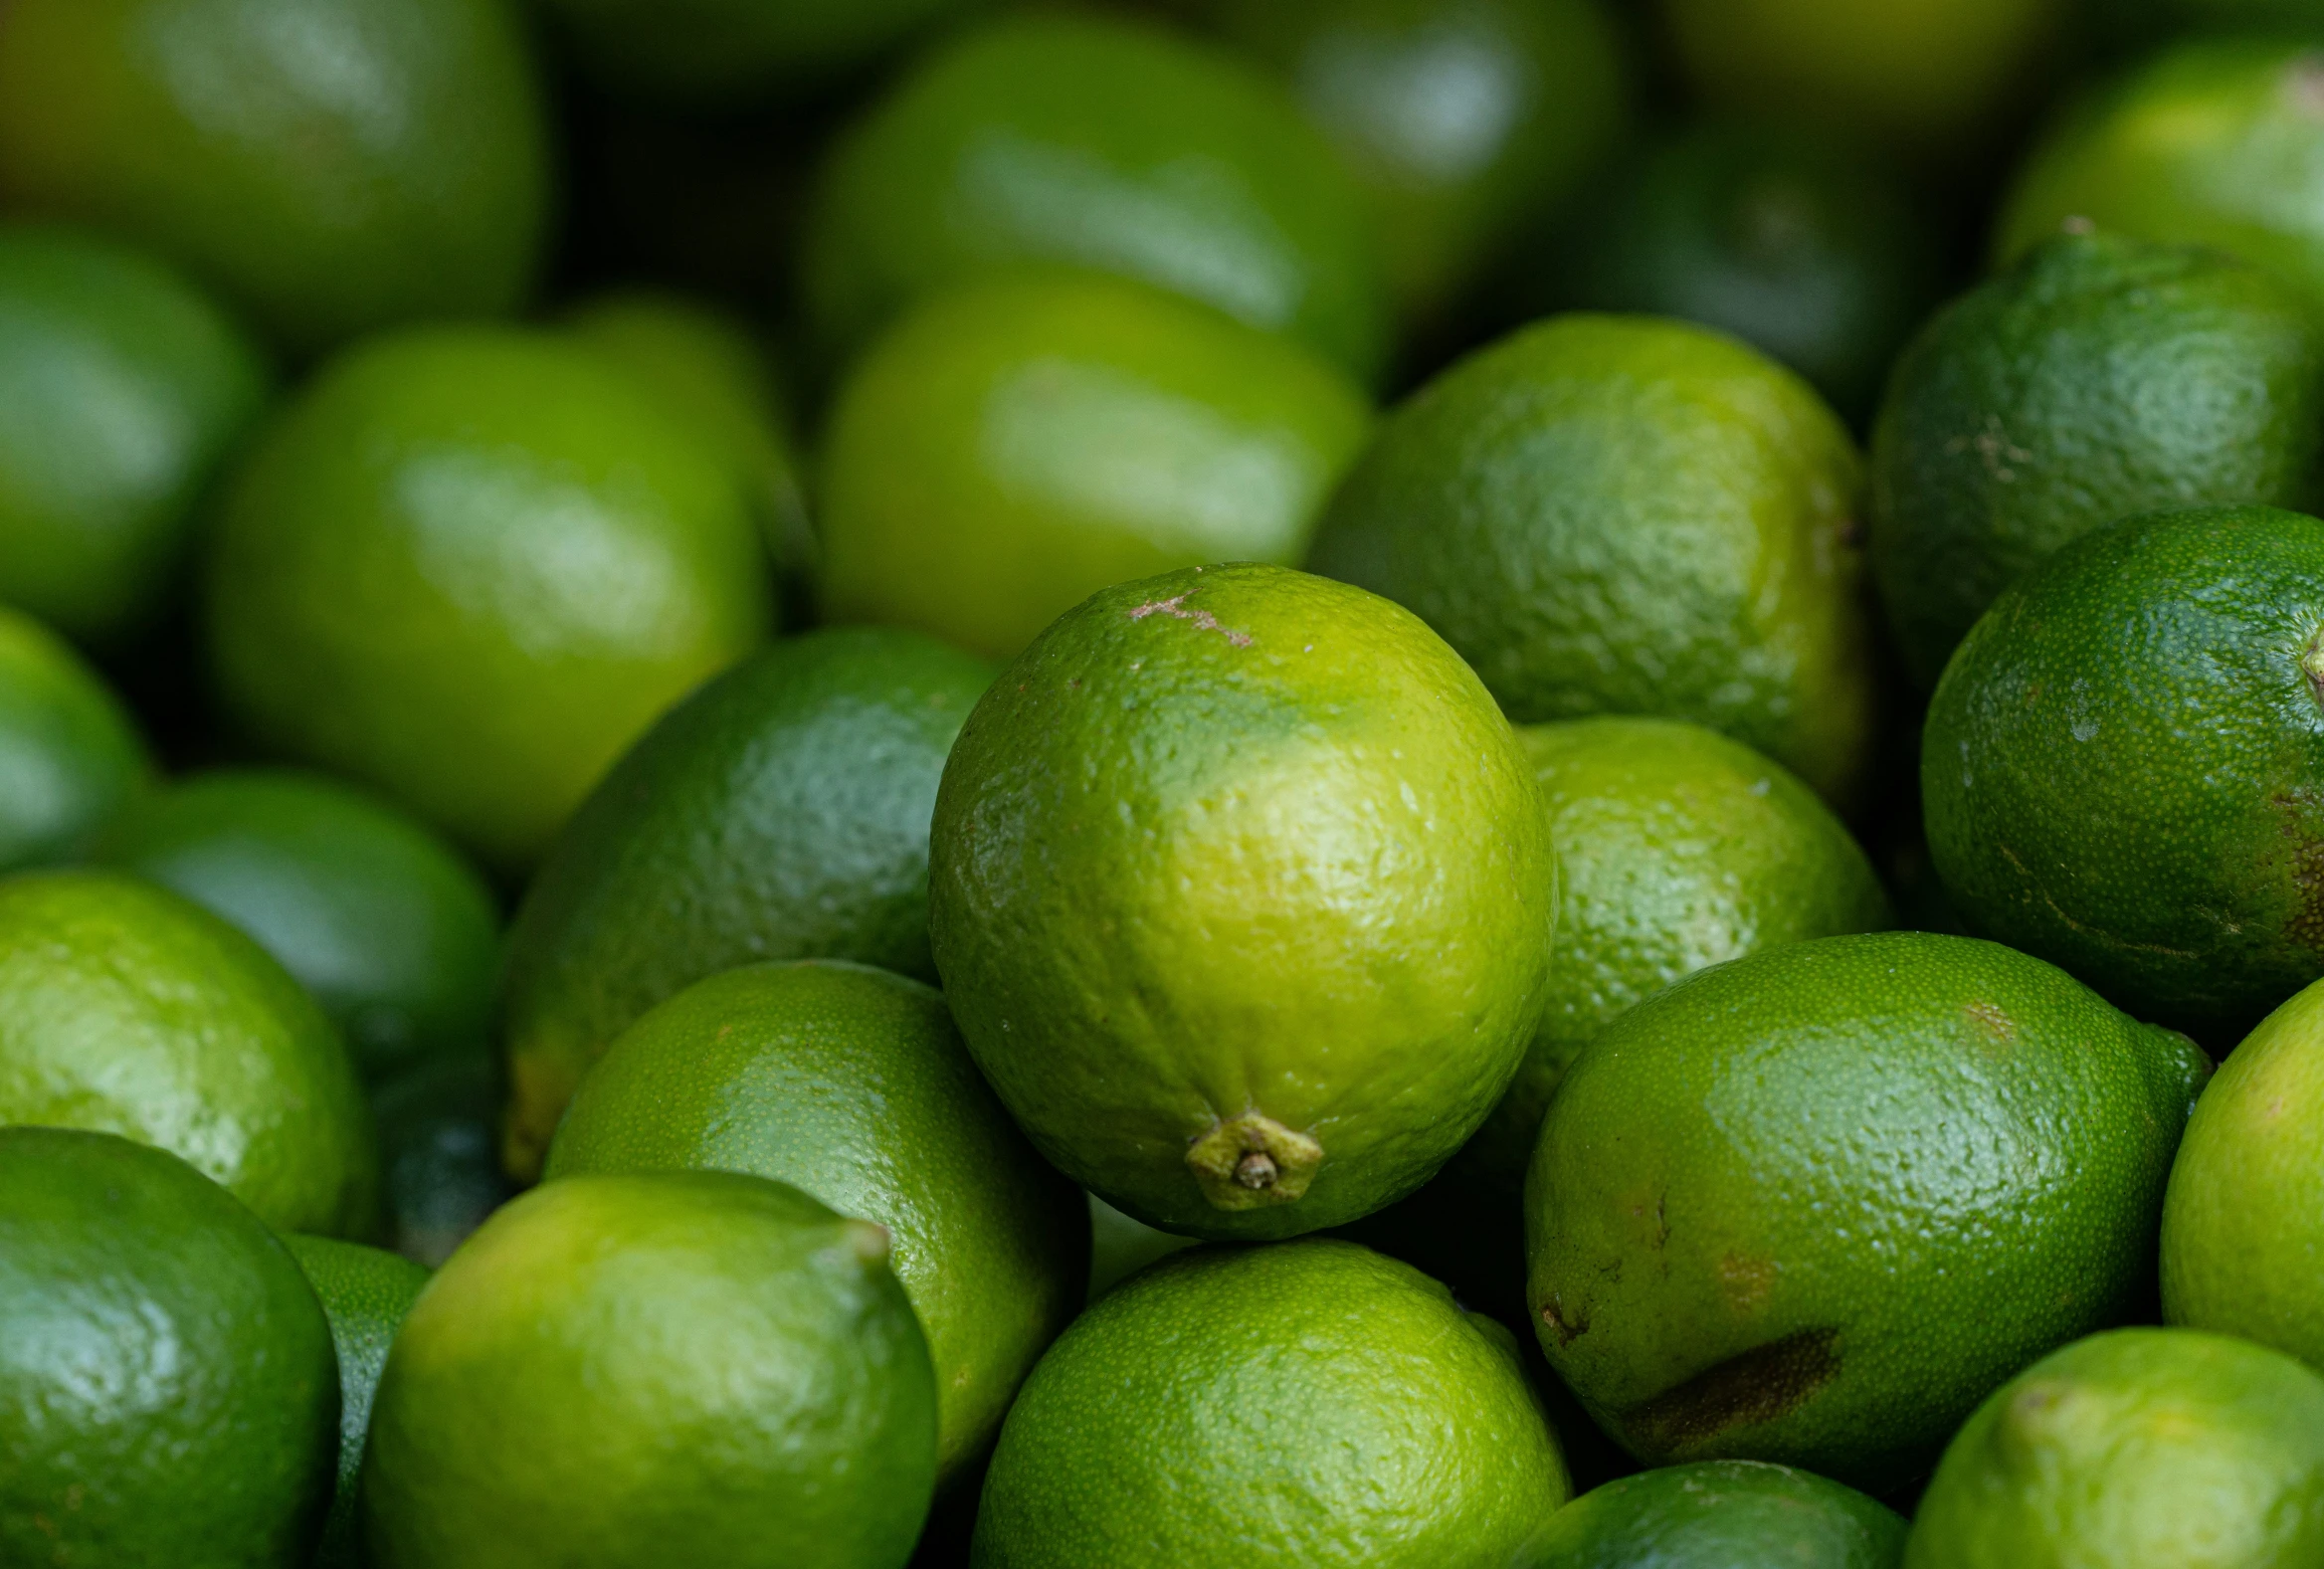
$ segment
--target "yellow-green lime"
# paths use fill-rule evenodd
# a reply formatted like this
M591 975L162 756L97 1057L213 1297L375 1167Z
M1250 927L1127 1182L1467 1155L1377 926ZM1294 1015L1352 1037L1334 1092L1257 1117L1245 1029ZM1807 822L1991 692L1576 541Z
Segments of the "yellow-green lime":
M1632 1009L1581 1054L1549 1107L1526 1187L1530 1304L1544 1352L1594 1417L1645 1463L1753 1458L1795 1465L1878 1492L1922 1471L1968 1412L2035 1355L2132 1315L2151 1286L2155 1240L2170 1160L2210 1065L2187 1038L2129 1019L2058 969L1993 942L1896 931L1790 942L1698 973Z
M0 872L57 863L85 856L104 828L146 785L153 769L145 746L127 709L94 670L42 623L0 606Z
M1111 1204L1152 1225L1214 1238L1279 1238L1351 1221L1418 1188L1475 1128L1511 1080L1542 1011L1557 893L1556 860L1530 770L1512 732L1473 674L1414 616L1362 590L1274 566L1183 570L1101 591L1060 620L1005 672L970 716L945 768L931 838L930 934L951 1007L978 1065L1045 1156Z
M311 1569L361 1569L356 1507L357 1483L374 1395L395 1333L430 1276L426 1269L392 1253L332 1239L293 1235L284 1240L321 1303L328 1323L338 1371L340 1423L335 1490Z
M1091 1193L1086 1197L1091 1230L1091 1263L1087 1296L1092 1301L1147 1266L1174 1253L1198 1245L1198 1240L1152 1228L1112 1207Z
M1956 1435L1920 1501L1903 1563L1907 1569L2272 1569L2324 1559L2324 1377L2281 1354L2239 1339L2188 1330L2134 1327L2091 1336L2044 1357L1994 1394Z
M1761 1462L1715 1461L1661 1468L1602 1484L1559 1511L1537 1541L1514 1561L1514 1569L1723 1569L1729 1565L1792 1569L1898 1569L1908 1526L1894 1510L1856 1490L1807 1471Z
M503 871L527 870L608 766L674 700L753 648L770 621L763 548L734 469L651 390L566 334L506 327L439 325L373 338L330 363L274 425L233 481L206 563L205 614L214 679L226 706L266 748L359 778Z
M1370 404L1345 375L1295 344L1140 283L1094 274L1043 274L963 285L908 312L862 356L842 387L829 422L821 472L822 603L831 619L912 626L993 658L1011 658L1053 620L1097 589L1179 567L1244 560L1296 564L1332 490L1371 432Z
M286 1247L241 1203L171 1154L102 1133L10 1125L0 1128L0 1561L22 1566L164 1565L188 1569L306 1564L330 1498L339 1407L329 1327Z
M1860 464L1845 430L1806 382L1726 335L1667 319L1574 314L1531 325L1456 363L1396 410L1331 504L1310 559L1312 568L1402 602L1450 642L1518 723L1614 712L1691 719L1744 740L1797 772L1830 801L1851 801L1870 757L1872 678L1854 529Z
M1227 1560L1397 1569L1501 1566L1566 1501L1570 1488L1562 1457L1505 1330L1460 1308L1446 1288L1408 1266L1336 1239L1309 1239L1267 1248L1205 1248L1174 1256L1118 1287L1081 1315L1041 1363L1009 1416L985 1485L971 1560L976 1569L1168 1569Z
M951 1478L984 1455L1024 1375L1086 1298L1089 1221L1082 1195L1037 1155L986 1086L962 1045L940 994L921 983L870 967L830 960L748 965L693 984L631 1025L584 1080L555 1135L545 1178L600 1172L726 1169L795 1185L841 1213L885 1226L892 1240L892 1264L925 1331L937 1381L939 1480Z
M527 1193L494 1215L430 1281L398 1331L377 1391L359 1494L365 1546L373 1569L534 1569L545 1562L623 1569L688 1564L734 1569L902 1569L932 1494L937 1403L924 1339L886 1261L887 1235L873 1224L843 1218L787 1185L730 1172L571 1177Z

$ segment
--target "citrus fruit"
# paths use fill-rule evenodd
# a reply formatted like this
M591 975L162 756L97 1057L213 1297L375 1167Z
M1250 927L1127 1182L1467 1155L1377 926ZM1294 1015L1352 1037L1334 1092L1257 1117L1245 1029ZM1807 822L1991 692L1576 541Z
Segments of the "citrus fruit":
M1197 1239L1166 1233L1145 1225L1092 1195L1086 1195L1091 1227L1091 1265L1086 1298L1092 1301L1147 1266L1171 1254L1199 1245Z
M1069 265L1122 275L1207 302L1254 327L1285 332L1362 378L1378 370L1388 351L1386 285L1359 193L1328 140L1304 121L1285 90L1237 58L1130 19L1060 15L1004 18L974 30L927 56L838 139L823 173L803 244L803 303L810 327L835 362L913 298L976 274L1031 264Z
M2277 1353L2238 1339L2185 1330L2134 1327L2089 1337L2050 1354L1995 1393L1957 1434L1921 1500L1903 1562L1909 1569L2266 1569L2324 1558L2324 1377Z
M1385 1569L1501 1565L1566 1499L1570 1489L1560 1454L1505 1331L1461 1310L1444 1287L1409 1267L1343 1241L1310 1239L1267 1249L1199 1249L1172 1257L1116 1288L1078 1318L1039 1366L1009 1416L985 1485L972 1556L976 1569L1169 1569L1226 1558Z
M0 196L17 208L76 218L120 234L182 264L294 353L312 354L366 330L414 318L507 311L524 299L546 232L551 180L539 90L521 33L497 0L18 0L0 20Z
M2164 507L2239 503L2302 505L2324 494L2324 329L2296 292L2222 254L2088 233L2049 240L2010 272L1953 302L1922 331L1897 367L1873 437L1867 558L1912 677L1932 688L1948 656L2002 590L2073 537L2123 517Z
M996 659L1014 656L1053 620L1098 588L1180 567L1233 559L1296 564L1333 487L1370 433L1371 411L1358 387L1301 348L1192 302L1123 279L1076 275L1003 279L953 290L908 312L859 360L838 395L827 432L821 476L822 603L831 619L910 625Z
M111 871L24 873L0 883L0 1123L54 1125L116 1133L170 1150L227 1189L276 1229L355 1236L372 1226L378 1195L377 1153L353 1066L322 1012L261 947L223 920L166 889Z
M2268 270L2316 300L2324 297L2324 53L2300 38L2238 37L2189 40L2166 50L2072 109L2030 156L2003 208L1993 245L1999 260L2014 261L2071 220L2157 242L2209 244Z
M2324 567L2324 520L2261 506L2159 513L2115 524L2067 545L2002 596L1956 652L1927 713L1921 780L1932 861L1961 911L1983 932L2061 965L2123 1007L2225 1045L2324 970L2324 914L2317 868L2324 863L2324 640L2315 584Z
M1583 309L1669 315L1732 333L1798 372L1852 422L1867 417L1898 349L1938 298L1943 251L1917 192L1855 139L1751 121L1716 120L1659 138L1617 165L1568 227L1530 294Z
M2166 1322L2245 1337L2324 1368L2324 1302L2317 1297L2313 1262L2324 1250L2324 984L2316 982L2276 1009L2230 1054L2195 1110L2173 1170L2163 1216L2161 1259L2162 1305Z
M1370 208L1392 288L1407 316L1426 321L1440 318L1576 193L1626 130L1630 95L1623 41L1601 0L1280 0L1270 5L1209 0L1206 17L1224 38L1281 73L1307 114L1341 149Z
M482 1055L498 955L498 921L492 895L474 870L424 828L363 794L326 778L284 770L232 769L195 774L138 801L105 834L101 860L182 893L250 934L320 1003L346 1042L364 1079L375 1083L432 1058Z
M330 1497L338 1403L329 1329L294 1261L265 1226L224 1190L170 1154L98 1132L0 1126L0 1560L21 1565L161 1565L206 1569L305 1562Z
M171 269L135 251L64 227L0 225L0 600L25 609L85 643L116 644L142 630L154 613L187 543L196 502L227 453L258 413L269 391L269 373L254 347L217 305Z
M579 812L529 889L509 939L500 1008L513 1097L505 1147L509 1169L529 1180L581 1076L622 1030L657 1003L709 974L762 959L846 958L933 981L927 929L927 836L939 778L955 734L992 678L991 667L916 633L888 629L822 630L771 645L674 709L625 756Z
M500 1166L499 1147L506 1097L494 1064L486 1058L437 1061L395 1078L373 1089L372 1104L380 1141L388 1242L402 1255L429 1268L437 1267L516 1190Z
M1405 604L1449 641L1518 723L1615 712L1692 719L1740 738L1793 769L1829 799L1848 800L1868 763L1872 689L1852 518L1860 466L1844 429L1802 380L1723 334L1664 319L1575 314L1529 326L1455 364L1395 411L1326 513L1309 565Z
M122 702L77 655L43 625L15 611L0 606L0 871L70 860L87 852L98 834L147 782L151 767L144 744Z
M979 701L953 748L937 798L931 843L930 933L950 1004L977 1064L1045 1156L1111 1204L1159 1228L1224 1239L1284 1237L1350 1221L1415 1189L1460 1145L1506 1088L1541 1014L1556 901L1556 861L1529 768L1512 732L1470 671L1413 616L1363 591L1279 567L1245 565L1171 573L1098 592L1044 633Z
M842 1218L786 1185L733 1173L692 1173L566 1178L522 1196L494 1215L430 1281L398 1331L376 1395L360 1492L365 1545L376 1569L514 1569L553 1561L623 1569L683 1563L738 1569L898 1569L909 1556L932 1488L936 1403L924 1340L886 1262L886 1236L876 1225Z
M2151 1285L2155 1237L2170 1160L2209 1064L2186 1038L2127 1018L2053 966L1990 942L1921 932L1827 937L1773 947L1689 977L1619 1018L1577 1060L1550 1105L1526 1185L1530 1299L1548 1359L1607 1430L1647 1464L1715 1458L1773 1459L1879 1491L1915 1475L1977 1402L2034 1357L2077 1335L2126 1319Z
M607 766L668 704L759 642L768 622L763 553L736 478L717 452L592 349L547 331L445 325L371 339L333 362L289 408L234 479L207 561L206 616L214 679L229 709L269 749L359 778L503 870L528 868Z
M1510 1189L1522 1183L1544 1112L1566 1069L1589 1042L1635 1004L1693 971L1784 942L1876 929L1889 923L1888 902L1861 849L1823 803L1789 771L1727 737L1678 720L1604 717L1525 727L1519 733L1540 782L1564 876L1545 1016L1515 1082L1469 1145L1461 1164Z
M397 1328L429 1277L427 1270L401 1257L363 1246L324 1238L293 1236L283 1239L323 1306L337 1363L341 1413L335 1489L311 1569L361 1569L356 1510L356 1487L376 1387Z
M1896 1569L1903 1555L1907 1525L1892 1509L1860 1492L1812 1473L1759 1461L1714 1461L1662 1468L1607 1482L1563 1509L1516 1564L1516 1569L1717 1569L1730 1565L1781 1565L1785 1569Z

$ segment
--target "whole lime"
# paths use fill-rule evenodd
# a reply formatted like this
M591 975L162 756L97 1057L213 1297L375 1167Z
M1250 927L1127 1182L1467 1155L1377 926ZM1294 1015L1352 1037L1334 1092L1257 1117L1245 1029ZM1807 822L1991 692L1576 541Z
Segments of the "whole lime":
M1394 1569L1501 1565L1570 1495L1565 1465L1505 1330L1462 1310L1445 1287L1407 1266L1343 1241L1308 1239L1273 1248L1199 1249L1174 1256L1114 1289L1076 1320L1037 1369L1009 1416L985 1485L971 1560L977 1569L1170 1569L1225 1559Z
M1967 1412L2035 1355L2132 1314L2153 1277L2154 1242L2171 1157L2210 1064L2186 1038L2130 1019L2053 967L1994 943L1911 931L1822 938L1771 948L1694 975L1633 1009L1585 1049L1550 1105L1527 1184L1529 1291L1544 1352L1598 1421L1642 1461L1758 1458L1792 1464L1878 1491L1925 1468Z
M524 1195L497 1213L435 1276L403 1321L378 1387L360 1490L365 1547L376 1569L527 1569L550 1561L624 1569L686 1563L733 1569L899 1569L909 1556L932 1490L936 1405L925 1342L886 1261L886 1236L876 1225L841 1218L791 1187L742 1174L698 1173L566 1178Z
M284 1240L323 1306L337 1363L340 1418L336 1486L310 1569L361 1569L356 1507L357 1485L376 1388L398 1326L430 1276L426 1269L404 1258L360 1245L310 1236L290 1236Z
M189 542L195 504L232 446L259 412L268 392L269 374L252 344L216 304L173 270L138 252L65 227L0 225L0 600L30 611L85 643L116 644L143 630L158 606Z
M1858 1491L1806 1471L1760 1462L1716 1461L1661 1468L1602 1484L1559 1512L1531 1548L1516 1561L1516 1569L1716 1569L1728 1565L1780 1566L1784 1569L1896 1569L1902 1559L1908 1525L1895 1511Z
M2268 1569L2324 1559L2324 1377L2276 1352L2230 1337L2177 1329L2135 1328L2091 1336L2050 1354L1996 1392L1956 1435L1921 1499L1905 1555L1906 1569Z
M495 1064L486 1058L433 1062L376 1087L371 1096L381 1149L388 1242L403 1256L430 1268L439 1266L517 1190L504 1172L498 1153L507 1097Z
M2324 969L2324 519L2262 507L2228 507L2147 515L2088 534L2049 558L2000 598L1957 651L1927 712L1921 780L1932 861L1961 911L1986 933L2061 965L2124 1007L2226 1045Z
M325 1315L285 1247L235 1198L170 1154L105 1134L14 1125L0 1128L0 1560L19 1565L170 1565L190 1569L304 1564L329 1500L339 1402Z
M1100 591L1055 624L1003 675L969 717L943 773L931 839L930 932L950 1003L976 1062L1044 1155L1111 1204L1161 1228L1217 1238L1277 1238L1348 1222L1419 1187L1474 1129L1508 1085L1542 1011L1557 892L1555 856L1529 768L1511 730L1471 672L1413 616L1361 590L1280 568L1247 565L1184 571Z
M1371 431L1371 410L1360 388L1297 345L1138 283L1093 274L992 280L944 293L904 316L861 357L837 396L821 466L822 604L832 619L910 625L999 660L1014 656L1060 614L1110 584L1213 561L1298 562L1331 490Z
M102 831L148 781L152 769L144 743L120 700L89 666L40 622L0 606L0 872L60 862L86 854Z
M1637 1003L1689 973L1785 942L1877 929L1889 924L1889 904L1862 850L1837 818L1795 775L1741 744L1695 725L1669 720L1604 717L1525 727L1520 731L1544 797L1564 876L1545 1016L1514 1083L1465 1150L1460 1166L1510 1190L1522 1184L1545 1110L1570 1064L1592 1039Z
M229 709L268 748L362 779L503 870L527 869L608 766L661 711L704 678L738 659L763 637L769 615L763 550L733 470L646 388L581 344L542 330L444 326L379 337L335 360L291 405L234 479L208 558L205 609L214 679Z
M952 1479L985 1454L1022 1379L1086 1298L1089 1225L1083 1196L1036 1154L978 1075L937 992L917 982L859 964L807 961L746 966L697 982L637 1021L584 1080L552 1144L546 1175L695 1169L735 1171L791 1183L841 1213L884 1225L893 1240L892 1266L925 1331L937 1381L939 1480Z
M0 197L15 207L81 219L146 245L185 266L295 354L312 354L365 331L409 319L508 311L525 298L546 234L550 191L546 129L529 53L506 7L497 0L16 0L0 17Z
M1254 327L1285 332L1362 378L1378 371L1388 352L1387 294L1372 232L1353 180L1322 133L1306 123L1284 89L1233 56L1129 19L1063 15L1004 18L969 32L924 59L837 140L809 218L802 264L805 313L827 356L835 362L912 299L976 274L1037 263L1118 273L1209 303Z
M842 958L934 981L927 929L928 830L939 778L955 735L994 674L991 667L914 632L869 629L822 630L771 645L674 709L626 755L584 805L531 884L509 939L500 1010L512 1096L505 1149L508 1168L529 1181L583 1073L633 1020L689 984L727 968L767 959Z
M1472 666L1512 718L1521 723L1614 711L1692 719L1738 737L1793 769L1830 800L1852 797L1869 758L1872 698L1868 626L1857 590L1860 560L1852 541L1859 464L1845 430L1804 381L1729 337L1670 320L1576 314L1532 325L1458 362L1394 412L1327 511L1310 566L1408 605Z
M1147 1266L1174 1253L1199 1245L1200 1240L1160 1231L1130 1217L1091 1194L1086 1196L1091 1230L1091 1266L1086 1298L1092 1301Z

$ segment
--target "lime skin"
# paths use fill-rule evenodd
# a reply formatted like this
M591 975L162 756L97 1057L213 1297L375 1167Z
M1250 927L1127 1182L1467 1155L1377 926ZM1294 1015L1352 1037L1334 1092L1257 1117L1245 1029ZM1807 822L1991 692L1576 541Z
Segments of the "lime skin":
M322 1305L329 1326L338 1370L340 1429L336 1484L311 1569L361 1569L356 1504L358 1482L373 1399L395 1332L429 1278L429 1271L408 1259L358 1244L326 1238L294 1235L283 1239Z
M1515 1564L1514 1569L1723 1569L1730 1565L1780 1565L1784 1569L1898 1569L1905 1546L1907 1523L1892 1509L1865 1494L1810 1472L1759 1461L1713 1461L1661 1468L1604 1483L1564 1508Z
M0 605L0 871L67 863L87 856L109 826L148 786L154 769L144 739L122 701L72 648L38 621Z

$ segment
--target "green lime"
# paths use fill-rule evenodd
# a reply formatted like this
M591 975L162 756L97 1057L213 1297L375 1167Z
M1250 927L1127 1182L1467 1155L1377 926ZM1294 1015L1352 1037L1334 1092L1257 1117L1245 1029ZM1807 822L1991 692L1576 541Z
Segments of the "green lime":
M1166 1569L1233 1560L1395 1569L1500 1565L1565 1502L1570 1488L1561 1455L1505 1331L1462 1310L1444 1286L1406 1266L1344 1241L1313 1238L1274 1248L1204 1248L1174 1256L1117 1287L1077 1319L1041 1363L1010 1413L984 1488L972 1559L976 1569Z
M1907 1523L1887 1506L1849 1487L1792 1468L1751 1461L1716 1461L1662 1468L1605 1483L1560 1511L1534 1545L1516 1561L1516 1569L1722 1569L1729 1565L1792 1569L1898 1569L1905 1546Z
M144 743L120 700L80 657L39 622L0 605L0 872L65 861L86 854L102 830L147 783L151 768Z
M365 1544L375 1569L534 1569L543 1564L719 1566L723 1569L899 1569L909 1556L932 1490L937 1407L925 1341L886 1263L887 1237L876 1225L842 1218L785 1184L730 1173L570 1177L522 1196L500 1211L440 1270L403 1321L378 1388L360 1489Z
M170 1150L225 1187L277 1230L359 1236L373 1226L378 1198L377 1154L360 1087L345 1049L318 1007L263 949L221 918L167 890L111 871L24 873L0 883L0 1123L54 1125L116 1133Z
M339 1029L366 1080L376 1083L434 1058L482 1055L498 957L498 918L491 893L474 870L420 825L357 791L320 776L255 769L214 771L191 776L138 802L105 834L100 860L164 885L220 915L253 937L313 995Z
M1921 758L1930 855L1952 898L1978 930L2062 966L2127 1009L2226 1045L2324 970L2324 613L2316 588L2324 566L2324 520L2264 507L2225 507L2146 515L2082 536L2006 591L1957 651L1929 707Z
M1548 1009L1516 1081L1468 1147L1463 1163L1499 1186L1520 1185L1546 1108L1568 1067L1589 1042L1638 1002L1690 973L1779 943L1882 928L1890 922L1887 900L1864 854L1841 823L1796 776L1747 747L1695 725L1669 720L1606 717L1526 727L1519 731L1540 782L1565 879L1551 962Z
M627 754L585 804L534 881L513 926L501 988L501 1016L513 1096L505 1152L509 1169L529 1181L582 1075L619 1033L654 1005L714 972L763 959L842 958L934 981L927 931L928 833L939 777L958 729L993 676L991 667L915 633L886 629L822 630L771 645L674 709Z
M809 325L835 363L912 299L977 274L1032 264L1076 266L1127 276L1206 302L1255 327L1287 333L1362 378L1377 373L1388 352L1387 290L1360 193L1329 142L1258 68L1140 21L1092 16L1004 17L927 56L839 139L828 161L806 234L802 284Z
M1509 727L1471 672L1412 615L1361 590L1274 566L1186 570L1101 591L1057 622L1004 674L971 714L944 770L931 839L931 937L950 1003L977 1064L1044 1154L1081 1184L1147 1224L1213 1238L1271 1239L1346 1223L1418 1188L1472 1132L1511 1081L1542 1012L1557 894L1556 860L1529 767Z
M547 135L532 65L521 33L499 0L17 0L0 15L0 196L15 207L77 218L142 243L187 267L296 354L313 354L366 330L410 319L507 311L525 298L546 234L550 200Z
M746 966L697 983L659 1006L624 1033L583 1082L557 1133L545 1173L550 1180L583 1173L702 1169L737 1171L791 1183L842 1213L884 1225L893 1239L893 1266L926 1334L937 1380L939 1479L948 1479L982 1457L1026 1372L1086 1298L1089 1228L1083 1196L1036 1155L976 1073L939 993L917 982L859 964L809 961Z
M330 1497L339 1401L328 1325L290 1254L241 1203L172 1155L101 1133L0 1126L0 1561L22 1566L170 1566L187 1569L305 1564Z
M1737 737L1792 768L1830 801L1853 798L1869 760L1873 688L1852 522L1860 466L1844 428L1803 381L1757 352L1720 334L1669 320L1581 314L1562 316L1524 329L1458 363L1395 411L1328 510L1310 565L1407 605L1450 642L1518 723L1613 712L1692 719Z
M361 1569L355 1492L373 1399L395 1332L430 1276L425 1269L401 1257L364 1246L322 1238L293 1236L284 1239L323 1306L337 1363L340 1415L336 1487L311 1569Z
M1527 1182L1529 1294L1548 1359L1605 1428L1646 1463L1721 1458L1778 1460L1879 1491L1916 1475L1975 1405L2035 1355L2130 1316L2151 1284L2156 1231L2171 1157L2210 1064L2186 1038L2127 1018L2059 970L1995 943L1913 931L1791 942L1698 973L1631 1010L1580 1055L1550 1106Z
M2163 507L2249 502L2298 506L2324 497L2324 333L2303 297L2256 270L2218 254L2090 233L2047 241L2015 269L1953 302L1924 329L1897 367L1873 437L1867 558L1912 676L1932 688L1953 650L2001 591L2069 540L2119 518Z
M372 1103L382 1154L382 1180L390 1243L403 1256L431 1268L439 1266L516 1190L502 1170L498 1149L507 1100L494 1064L484 1058L436 1062L394 1079L373 1090Z
M336 360L290 406L234 480L207 562L206 611L214 678L230 710L268 748L360 778L504 871L529 868L606 768L673 700L755 646L769 622L763 551L736 477L716 449L594 350L559 334L517 328L442 326L376 338Z
M2240 36L2187 41L2168 49L2096 96L2078 101L2029 159L2002 211L1994 243L1998 259L2011 262L2067 224L2088 225L2157 242L2213 245L2272 272L2313 298L2324 298L2324 50L2298 39Z
M1618 166L1568 228L1537 292L1579 308L1668 315L1732 333L1800 373L1852 422L1868 416L1898 349L1937 301L1942 284L1942 243L1914 190L1855 139L1747 121L1714 121L1660 138Z
M1091 1266L1086 1298L1092 1301L1149 1265L1172 1254L1198 1245L1197 1240L1150 1228L1091 1194L1086 1195L1091 1227Z
M1340 148L1370 206L1391 285L1408 318L1439 322L1513 250L1574 197L1626 129L1631 96L1623 41L1603 0L1283 0L1269 4L1206 0L1206 18L1223 37L1284 75L1304 110Z
M2274 1351L2225 1336L2178 1329L2136 1328L2088 1337L2043 1358L1994 1394L1956 1435L1921 1500L1904 1560L1908 1569L2263 1569L2324 1561L2324 1377Z
M908 312L859 360L839 393L828 427L822 472L823 604L832 619L910 625L998 659L1014 656L1058 615L1110 584L1219 560L1296 563L1335 485L1371 432L1371 407L1354 383L1295 344L1246 326L1199 303L1101 274L1011 278L960 287Z
M116 645L143 630L156 612L190 539L195 505L229 450L258 414L269 392L269 372L254 347L214 303L169 268L139 253L69 229L29 225L0 227L0 599L34 613L82 642Z

